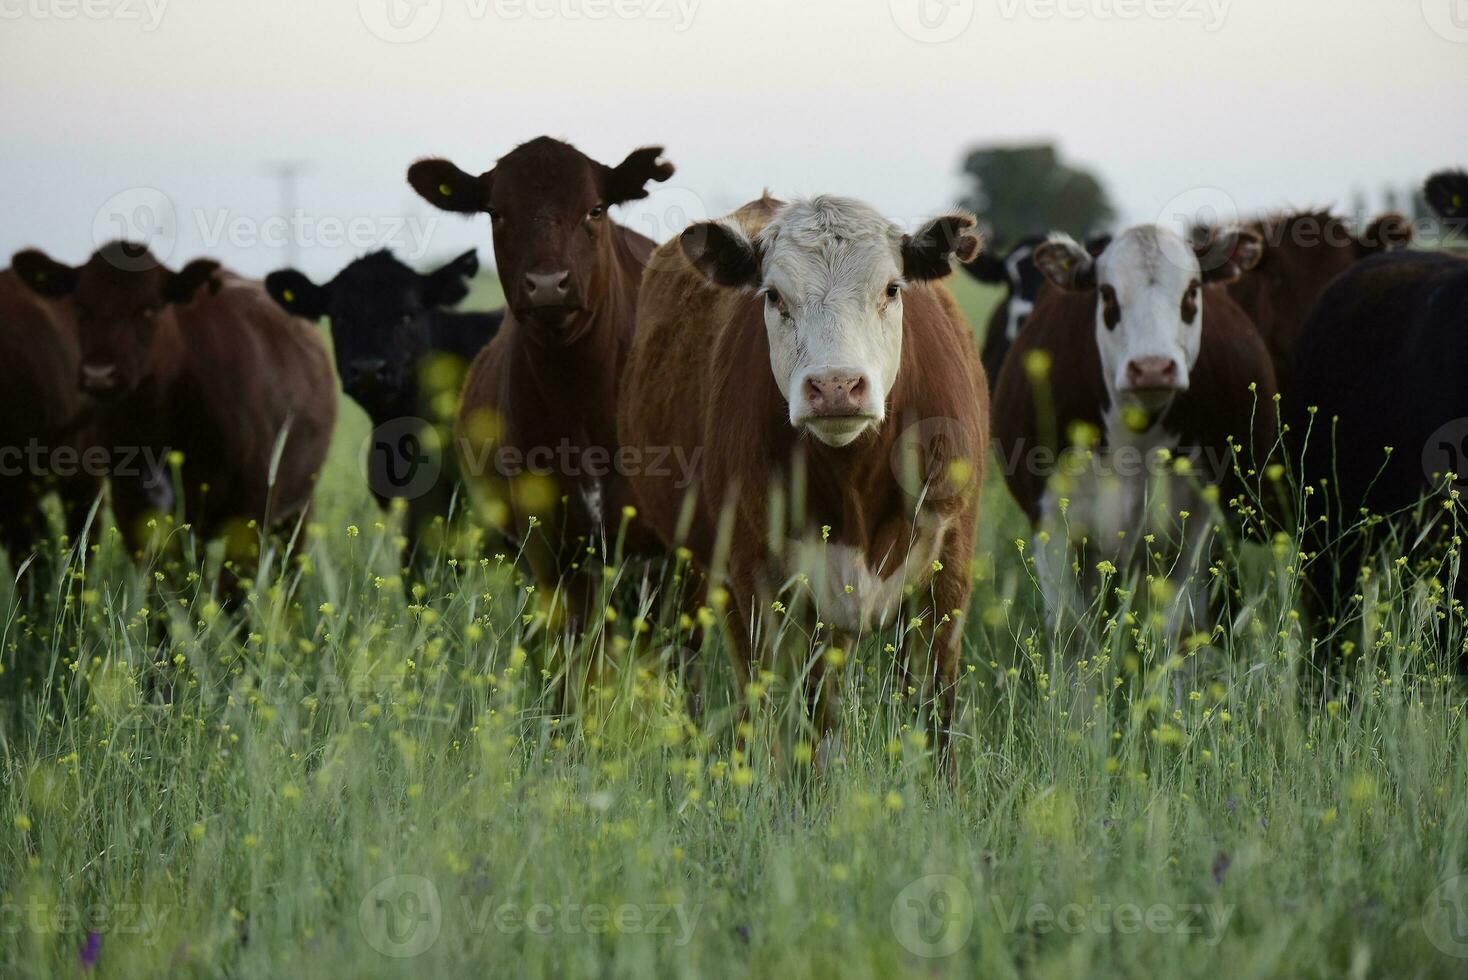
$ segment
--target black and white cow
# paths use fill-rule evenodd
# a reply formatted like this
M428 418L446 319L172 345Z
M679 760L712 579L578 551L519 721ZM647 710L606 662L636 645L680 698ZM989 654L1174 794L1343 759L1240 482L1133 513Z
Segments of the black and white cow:
M1029 318L1046 277L1034 262L1034 252L1047 241L1046 236L1032 235L1020 240L1001 257L998 253L983 252L974 260L963 265L964 270L979 282L1008 287L1005 297L992 313L984 337L981 358L991 389L997 382L1000 370L1010 347ZM1111 236L1096 236L1086 241L1086 248L1092 256L1100 256Z

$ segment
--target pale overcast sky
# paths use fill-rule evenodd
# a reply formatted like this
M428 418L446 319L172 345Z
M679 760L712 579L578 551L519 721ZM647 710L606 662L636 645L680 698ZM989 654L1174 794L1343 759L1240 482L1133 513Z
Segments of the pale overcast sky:
M153 230L172 264L209 253L254 276L284 264L275 163L302 161L298 204L306 222L292 235L304 269L323 277L381 240L423 263L478 244L489 263L487 220L446 216L420 203L403 181L406 166L420 155L447 155L467 169L483 169L516 144L543 133L563 137L608 164L641 144L662 143L679 173L624 220L663 239L692 217L721 213L768 186L777 194L832 192L861 196L904 222L951 205L961 189L956 167L972 144L1048 140L1102 176L1128 222L1203 203L1251 210L1283 205L1350 204L1355 191L1410 186L1439 166L1468 163L1468 0L0 0L0 176L0 260L32 244L74 263L123 228Z

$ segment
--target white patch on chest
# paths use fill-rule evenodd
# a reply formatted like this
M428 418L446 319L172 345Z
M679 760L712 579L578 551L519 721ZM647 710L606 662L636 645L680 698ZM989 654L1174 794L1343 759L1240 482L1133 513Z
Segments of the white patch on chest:
M889 552L871 564L862 548L813 536L789 543L790 575L806 575L820 621L850 633L879 629L895 621L909 590L925 585L933 574L932 564L940 556L950 522L926 515L919 522L917 532L907 539L897 541Z
M583 505L590 516L594 526L602 526L604 518L603 491L601 480L594 480L590 483L581 485L580 491Z

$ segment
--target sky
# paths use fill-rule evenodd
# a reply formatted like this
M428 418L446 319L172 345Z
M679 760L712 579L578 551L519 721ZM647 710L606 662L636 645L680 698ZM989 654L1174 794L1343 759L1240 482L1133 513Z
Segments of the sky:
M384 244L422 268L476 245L492 265L487 219L443 214L418 200L403 177L413 159L439 154L476 173L518 144L547 133L611 165L637 146L662 144L678 172L643 202L614 210L616 218L661 241L692 220L720 215L768 187L778 196L837 192L865 199L905 226L953 205L965 188L958 170L964 150L977 145L1056 142L1066 159L1099 173L1127 225L1209 210L1223 215L1292 206L1379 204L1386 188L1410 189L1436 168L1468 163L1468 0L0 0L0 264L19 247L40 247L73 264L111 237L145 238L171 266L208 254L254 277L293 262L318 280Z

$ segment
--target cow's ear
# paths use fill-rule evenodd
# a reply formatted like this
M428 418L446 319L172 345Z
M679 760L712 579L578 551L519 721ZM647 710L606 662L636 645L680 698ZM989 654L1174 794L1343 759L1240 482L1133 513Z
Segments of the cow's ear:
M978 281L991 284L1007 284L1009 280L1009 272L1004 258L993 252L982 252L971 261L964 263L962 267L971 276Z
M162 297L165 302L181 304L191 300L200 287L208 283L211 294L219 292L220 284L215 274L220 268L220 264L216 261L205 259L196 259L177 272L169 273L162 287Z
M951 272L950 259L955 257L962 263L971 262L979 255L983 240L977 230L977 221L971 214L954 213L933 218L914 233L903 237L901 248L904 278L910 281L921 281L943 278Z
M494 171L490 170L476 177L462 170L447 160L435 158L418 161L410 167L407 174L408 181L415 191L429 203L443 210L460 213L472 214L488 212Z
M1468 218L1468 172L1460 171L1445 171L1429 177L1424 189L1426 200L1434 212L1440 217L1446 219L1461 219Z
M456 305L467 297L470 291L469 281L478 273L479 263L476 250L471 249L435 271L424 276L422 286L424 299L429 305L447 307Z
M645 186L648 181L665 182L676 170L671 163L661 159L663 147L644 147L633 151L617 166L606 170L604 181L605 204L612 205L645 198L649 193Z
M1414 231L1408 219L1401 214L1389 212L1373 220L1356 242L1357 253L1363 257L1410 246L1414 237Z
M1262 237L1253 231L1230 228L1217 233L1210 242L1195 242L1194 247L1204 283L1230 283L1240 278L1244 272L1255 267L1263 256L1264 244Z
M311 320L318 320L327 314L331 286L318 286L295 268L270 273L265 279L265 287L270 296L284 309L294 315Z
M47 298L61 298L69 295L77 288L78 270L54 260L40 250L28 249L15 254L12 260L12 266L18 277L34 292Z
M1099 234L1087 238L1085 242L1085 250L1094 258L1098 258L1109 246L1113 240L1113 236L1109 234Z
M1084 291L1094 288L1096 284L1095 261L1092 255L1069 237L1062 236L1049 240L1037 247L1033 255L1034 264L1048 280L1059 288L1072 291Z
M680 234L680 246L687 259L707 278L718 285L734 288L752 288L758 285L761 272L760 248L734 225L721 221L709 221L692 224Z

